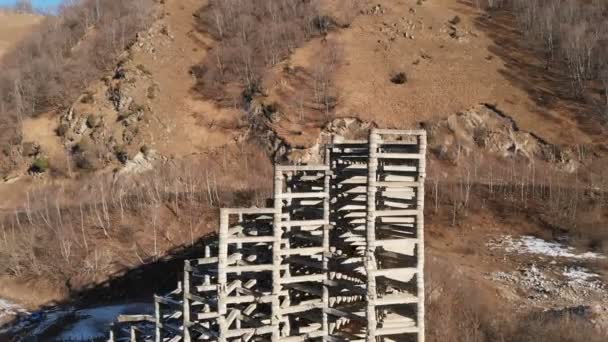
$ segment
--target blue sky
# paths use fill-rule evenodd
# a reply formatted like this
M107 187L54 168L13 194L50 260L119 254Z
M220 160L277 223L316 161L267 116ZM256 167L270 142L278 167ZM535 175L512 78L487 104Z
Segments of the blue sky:
M58 4L62 2L64 0L32 0L32 3L36 9L50 9L55 8ZM0 6L13 5L18 1L16 0L0 0Z

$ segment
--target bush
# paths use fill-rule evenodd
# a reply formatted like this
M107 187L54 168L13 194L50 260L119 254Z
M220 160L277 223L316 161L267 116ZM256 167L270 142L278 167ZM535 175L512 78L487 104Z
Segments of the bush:
M331 17L324 15L320 15L313 18L312 23L315 29L319 31L320 33L324 34L337 27L338 26L335 20Z
M81 97L80 102L82 103L89 104L94 102L94 99L93 94L92 94L88 92Z
M100 125L101 124L101 120L100 116L92 114L91 114L87 116L87 118L86 123L89 128L94 128Z
M22 145L22 156L27 157L35 156L39 154L40 152L40 146L37 144L33 142L24 142Z
M143 64L139 64L135 67L143 74L149 76L151 75L151 73Z
M407 81L407 76L404 72L400 72L395 74L390 79L392 83L397 84L405 84Z
M64 137L67 133L69 129L69 127L67 124L63 123L58 126L56 130L56 134L61 137Z
M77 144L73 148L73 154L76 166L81 169L86 170L92 170L99 169L103 164L102 157L98 146L87 137L85 137Z
M120 147L115 150L115 153L117 160L124 164L129 160L129 156L127 151L123 148L125 147Z
M33 163L30 168L30 171L36 173L43 173L47 171L49 169L50 165L48 159L44 158L37 158Z
M158 85L154 84L152 85L150 85L147 89L147 98L150 99L155 99L159 89Z

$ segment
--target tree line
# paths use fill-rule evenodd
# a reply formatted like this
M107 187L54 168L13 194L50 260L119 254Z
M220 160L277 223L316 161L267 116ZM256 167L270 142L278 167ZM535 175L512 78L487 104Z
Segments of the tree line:
M541 49L545 56L547 70L550 66L555 65L565 71L569 77L572 94L577 98L597 101L597 88L601 93L601 103L604 108L604 114L608 116L608 1L602 0L473 0L477 5L486 7L490 9L505 8L513 10L520 30L528 41Z

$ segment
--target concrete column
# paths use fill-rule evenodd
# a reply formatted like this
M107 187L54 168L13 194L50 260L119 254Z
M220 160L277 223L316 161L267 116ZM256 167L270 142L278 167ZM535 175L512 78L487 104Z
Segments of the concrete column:
M329 223L323 226L323 271L325 276L325 280L329 280L329 268L328 270L330 254L330 226L329 222L330 218L330 185L331 171L328 169L325 174L324 181L324 189L325 197L323 201L323 220ZM323 336L328 336L329 334L328 316L329 302L329 289L327 284L323 284L322 291L323 310L322 325ZM325 163L329 168L330 161L328 148L327 150L326 148Z
M281 274L280 270L282 259L280 254L281 246L282 230L281 226L282 220L282 200L281 196L283 187L283 173L275 167L274 180L274 207L275 211L273 221L273 257L272 284L272 315L271 319L272 331L272 342L279 342L280 338L280 324L282 320L282 316L280 310L280 294L282 290L281 282Z
M217 320L219 328L218 342L227 342L227 336L226 315L227 313L226 295L227 278L226 269L228 266L228 232L229 216L228 212L224 210L220 210L219 248L218 255L218 312L219 316Z
M425 342L425 292L424 269L425 262L424 225L424 204L425 192L424 188L426 176L426 155L427 141L426 132L423 130L419 136L419 153L423 156L419 159L418 180L421 184L418 188L417 208L418 212L417 217L417 234L419 242L417 248L417 291L418 303L417 322L419 330L418 337L418 342Z
M372 129L369 136L369 152L367 181L366 230L366 245L364 262L367 279L367 307L366 311L367 323L366 341L371 342L376 342L376 328L377 326L375 302L377 297L376 292L376 276L375 278L376 264L375 256L376 244L375 224L376 216L376 177L378 165L377 153L379 136L376 134L374 129Z
M190 266L190 261L186 260L184 263L183 288L183 342L191 342L190 331L190 298L189 300L190 293L190 272L189 274Z
M160 342L162 341L161 328L161 319L160 304L158 300L157 296L155 296L154 304L155 312L155 342Z

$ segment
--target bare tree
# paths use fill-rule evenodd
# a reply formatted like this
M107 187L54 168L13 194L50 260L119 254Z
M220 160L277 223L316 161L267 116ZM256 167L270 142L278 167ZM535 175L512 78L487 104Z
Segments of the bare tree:
M20 12L27 13L32 13L34 12L34 8L31 2L31 0L18 0L15 5L15 9Z
M607 116L608 114L608 63L605 63L602 68L601 68L599 73L600 75L600 79L602 82L604 91L605 103L605 112Z
M555 22L556 18L555 14L556 10L555 4L552 2L544 7L541 11L540 23L541 27L541 36L548 54L547 66L548 68L549 63L554 59L555 55L555 47L556 39L555 35L556 29L556 24Z
M586 22L581 22L575 25L565 25L562 29L564 38L563 47L571 77L572 87L576 96L581 97L585 89L585 76L587 72L587 68L588 64L587 60L588 56L586 50L586 32L588 27Z

